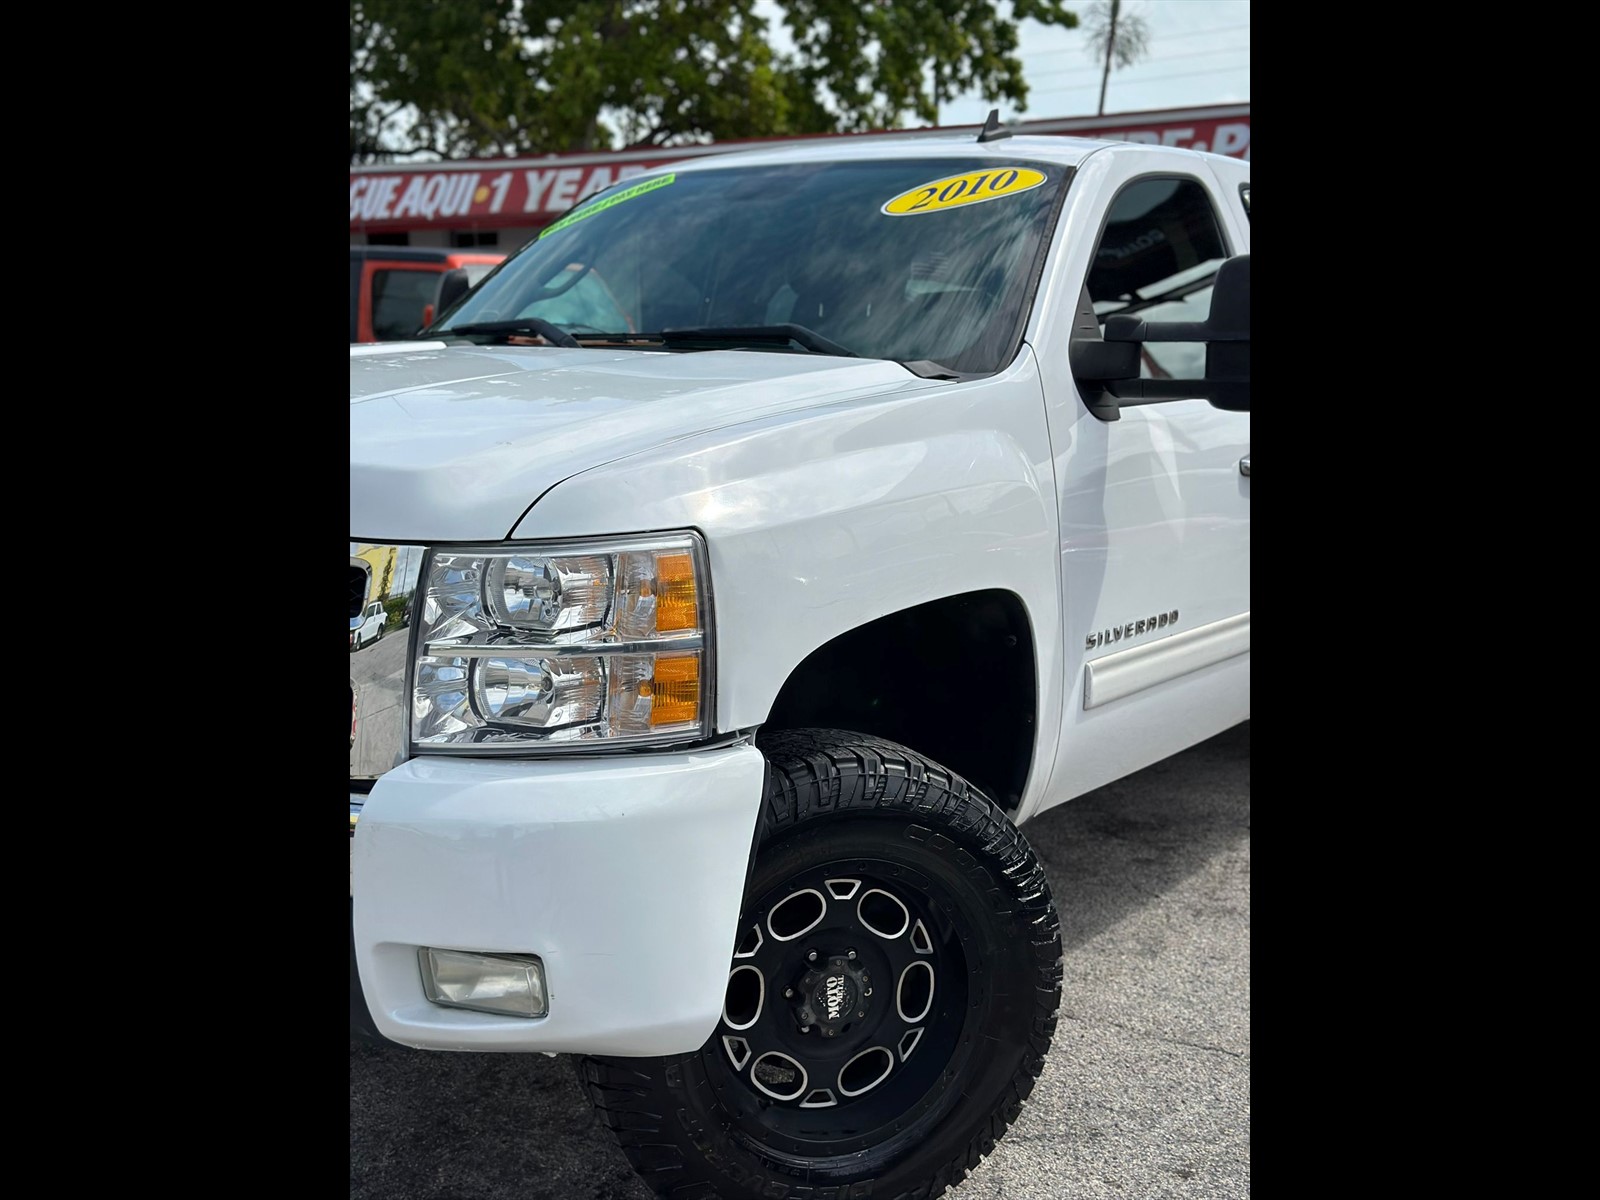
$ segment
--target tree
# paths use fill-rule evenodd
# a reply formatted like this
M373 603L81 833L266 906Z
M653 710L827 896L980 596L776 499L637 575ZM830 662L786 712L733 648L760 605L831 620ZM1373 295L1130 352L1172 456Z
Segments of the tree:
M543 153L897 126L907 114L936 123L940 105L970 89L1025 111L1028 91L1017 56L1017 23L1025 18L1072 29L1078 18L1057 0L1011 0L1009 17L1002 16L995 0L776 0L794 47L781 53L770 45L768 21L756 12L756 0L555 0L535 5L519 0L351 0L351 162L363 162L422 152L444 158Z
M1148 26L1140 15L1121 12L1121 0L1097 0L1089 9L1085 25L1092 57L1104 62L1097 115L1104 115L1106 91L1113 60L1119 68L1127 67L1145 55L1148 49L1150 38Z

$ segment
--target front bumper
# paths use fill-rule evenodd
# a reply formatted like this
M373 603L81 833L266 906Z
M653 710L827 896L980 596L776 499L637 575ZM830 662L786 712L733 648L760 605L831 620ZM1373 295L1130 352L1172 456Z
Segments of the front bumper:
M412 759L382 776L367 796L352 841L352 954L367 1008L379 1034L403 1045L432 1049L573 1052L647 1056L686 1052L703 1045L720 1016L763 786L764 760L751 745L687 752L534 762L487 761L440 757ZM436 1006L424 997L417 953L424 946L504 954L537 954L544 962L550 1014L538 1019L506 1017Z

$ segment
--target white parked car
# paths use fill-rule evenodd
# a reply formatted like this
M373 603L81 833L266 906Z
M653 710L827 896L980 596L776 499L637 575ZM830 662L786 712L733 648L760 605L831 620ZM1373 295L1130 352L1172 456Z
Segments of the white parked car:
M357 651L368 643L380 640L384 632L387 618L382 602L373 601L366 604L358 615L351 619L350 648Z
M1033 816L1249 718L1249 163L1172 148L1058 138L920 137L718 155L627 181L579 205L443 314L423 341L351 350L351 555L393 546L393 594L411 603L403 678L387 654L352 657L363 722L352 755L352 1024L421 1049L573 1052L589 1094L647 1184L663 1195L937 1197L991 1150L1033 1088L1057 1022L1063 951L1049 883L1024 834Z

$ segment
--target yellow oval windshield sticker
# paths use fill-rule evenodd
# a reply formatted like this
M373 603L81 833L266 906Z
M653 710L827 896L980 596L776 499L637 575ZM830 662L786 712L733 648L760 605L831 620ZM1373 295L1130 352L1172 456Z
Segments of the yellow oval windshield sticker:
M919 185L900 194L883 205L880 211L887 215L914 215L977 203L1017 194L1038 187L1046 181L1045 173L1028 168L1003 166L950 176Z

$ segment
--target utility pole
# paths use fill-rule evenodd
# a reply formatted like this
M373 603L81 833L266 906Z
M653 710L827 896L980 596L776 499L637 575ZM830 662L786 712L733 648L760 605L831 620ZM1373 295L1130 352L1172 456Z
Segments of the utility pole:
M1109 30L1106 40L1105 57L1097 115L1104 115L1105 99L1111 66L1113 50L1116 44L1116 30L1121 0L1110 0L1110 21Z

